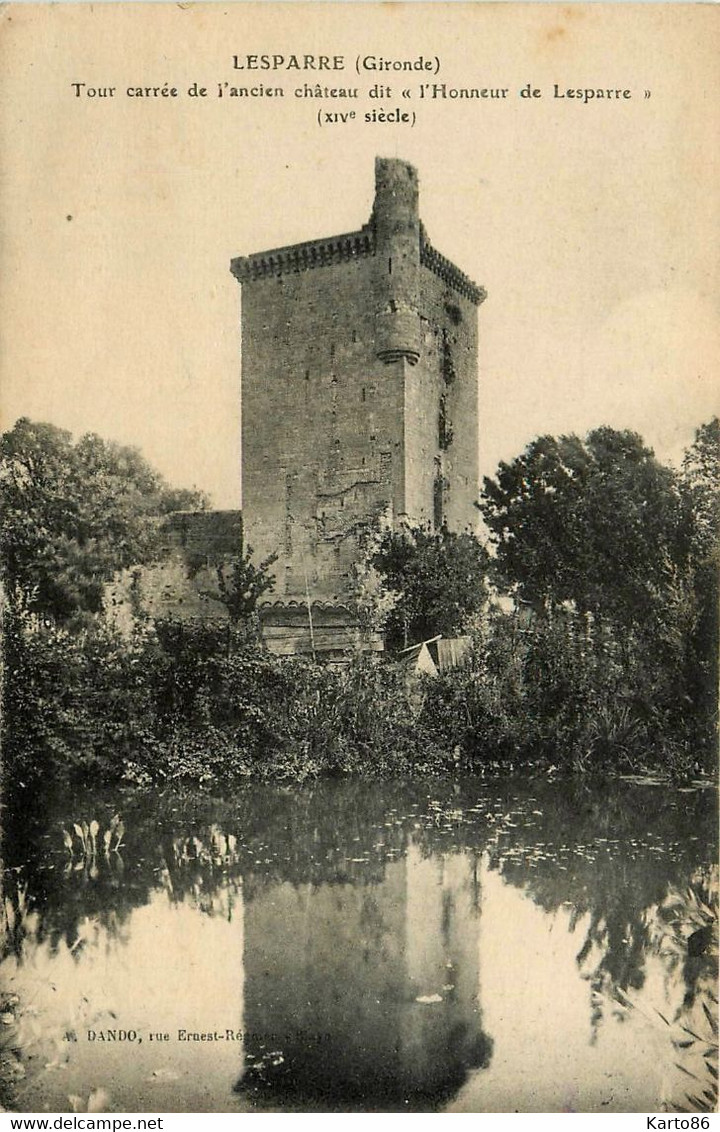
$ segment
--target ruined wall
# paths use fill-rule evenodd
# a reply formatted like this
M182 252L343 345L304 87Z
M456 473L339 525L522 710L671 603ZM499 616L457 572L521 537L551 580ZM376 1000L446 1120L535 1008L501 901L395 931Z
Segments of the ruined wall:
M177 511L167 516L162 526L162 532L168 546L181 549L188 555L197 555L209 561L219 561L228 556L239 553L243 544L243 529L242 512L238 510L208 510L206 511Z
M226 621L228 617L226 607L212 596L218 591L216 567L240 552L243 544L243 525L241 511L174 512L161 522L160 533L165 547L161 559L154 563L124 570L107 586L104 602L109 620L123 632L131 632L138 614L161 619Z

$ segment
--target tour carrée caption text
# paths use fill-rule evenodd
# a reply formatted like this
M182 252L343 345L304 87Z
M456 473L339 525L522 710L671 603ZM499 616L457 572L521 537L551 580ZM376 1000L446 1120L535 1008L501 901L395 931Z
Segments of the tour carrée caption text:
M231 56L231 69L249 75L256 73L336 73L354 70L359 75L367 74L389 76L401 73L440 75L441 63L437 56L422 54L410 59L390 58L377 54L359 55L353 60L341 54L251 54ZM401 92L404 99L441 100L507 99L514 96L527 100L537 100L549 95L552 99L573 100L586 105L597 100L627 101L633 98L632 87L576 87L554 82L549 93L529 81L517 90L502 85L451 86L444 82L421 82L416 89L406 88ZM70 84L76 98L114 98L119 92L130 98L173 99L181 97L206 98L212 92L217 98L284 98L285 88L260 82L248 87L235 87L225 80L208 87L196 81L186 90L167 81L160 85L142 86L128 85L123 89L115 85L93 85L77 81ZM363 93L356 87L313 85L306 83L290 92L296 99L356 99L365 93L372 98L393 98L393 88L383 85Z

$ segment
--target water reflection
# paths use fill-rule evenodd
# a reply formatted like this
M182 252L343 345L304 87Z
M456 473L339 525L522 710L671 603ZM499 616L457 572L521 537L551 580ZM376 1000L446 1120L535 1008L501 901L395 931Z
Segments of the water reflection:
M472 782L455 783L324 783L300 791L253 787L231 802L128 797L59 799L8 816L4 832L7 938L0 973L11 996L14 1108L62 1110L102 1086L117 1110L216 1111L275 1109L627 1110L656 1109L672 1088L678 1026L702 1027L716 978L705 913L682 903L691 881L711 904L709 864L716 857L714 798L707 790L672 796L665 788L622 785L595 792L551 783ZM131 1048L86 1037L107 1029L134 1030L142 1039ZM104 844L118 811L125 826L121 845ZM75 826L96 830L95 841L62 835ZM179 1038L179 1032L224 1036Z
M424 1103L435 1106L455 1093L469 1070L488 1063L492 1045L482 1029L478 993L478 884L475 860L466 852L450 859L425 858L412 846L402 858L386 865L383 879L366 884L280 884L259 892L247 906L245 962L246 985L245 1014L248 1068L238 1088L336 1105L357 1102L385 1108Z

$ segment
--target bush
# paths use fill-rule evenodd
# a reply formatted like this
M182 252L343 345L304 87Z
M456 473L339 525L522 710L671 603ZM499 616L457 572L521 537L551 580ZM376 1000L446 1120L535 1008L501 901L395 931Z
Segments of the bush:
M603 773L660 770L682 776L699 770L703 751L689 742L687 731L693 727L693 713L678 712L667 693L673 681L639 635L618 640L611 628L567 611L552 618L495 612L476 636L472 656L467 667L427 681L419 728L434 744L447 751L455 750L463 767L476 770L488 765L539 765L569 771ZM713 756L707 751L708 766Z
M5 616L3 744L5 774L9 784L27 785L40 781L88 782L121 777L124 761L158 747L153 727L154 693L146 662L153 649L151 637L141 631L128 642L102 623L76 633L50 625L38 624L33 617L9 608Z
M230 788L248 779L299 781L324 775L397 776L531 766L604 773L662 769L682 777L698 772L703 752L693 740L694 713L683 713L673 699L672 675L638 634L617 639L611 628L569 613L551 618L493 612L476 634L471 657L465 667L431 678L410 678L403 666L385 657L357 654L341 667L265 654L239 628L168 623L142 628L127 640L100 622L76 632L40 625L26 614L9 611L5 631L5 703L3 745L8 783L31 785L50 780L66 784L124 782L138 787L180 785L210 789Z

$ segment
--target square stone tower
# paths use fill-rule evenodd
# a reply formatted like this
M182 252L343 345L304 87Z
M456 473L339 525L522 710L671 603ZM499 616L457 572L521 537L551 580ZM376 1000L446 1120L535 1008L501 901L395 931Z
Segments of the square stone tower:
M276 586L265 611L268 624L296 608L298 625L306 619L309 605L326 611L351 608L352 566L358 557L358 532L378 517L396 528L405 522L459 530L473 527L478 489L477 309L486 293L431 246L419 217L417 171L402 160L377 158L375 165L375 200L369 223L354 232L234 258L230 269L242 286L242 478L244 531L258 559L276 552ZM292 640L282 651L295 651L305 643Z

